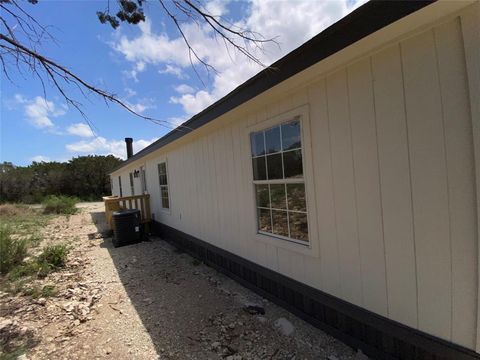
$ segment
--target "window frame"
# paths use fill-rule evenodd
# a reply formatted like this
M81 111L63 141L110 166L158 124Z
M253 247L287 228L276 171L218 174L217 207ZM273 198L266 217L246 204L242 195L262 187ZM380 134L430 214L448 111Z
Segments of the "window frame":
M122 181L122 179L121 175L118 176L119 188L119 196L122 197L123 197Z
M270 187L272 185L285 185L285 197L287 194L287 186L291 184L301 184L305 187L305 174L303 154L302 124L298 115L290 120L256 132L251 132L250 135L262 132L263 134L265 147L266 145L266 132L272 129L280 129L280 150L273 152L266 152L264 155L252 156L252 160L256 158L265 157L272 155L281 154L281 158L282 176L285 171L284 154L286 153L300 150L302 153L302 174L301 178L288 178L257 180L253 179L254 185L266 185ZM292 149L283 150L281 130L282 126L294 122L299 123L300 133L300 147ZM297 213L306 215L307 219L307 228L308 226L308 210L302 211L292 210L288 209L288 203L287 196L285 199L285 209L277 208L273 207L272 202L272 190L269 190L269 207L263 207L256 203L257 215L258 218L258 210L260 209L272 211L281 211L287 213L287 223L288 233L291 234L289 217L291 213ZM287 236L257 229L258 233L279 238L283 240L294 242L306 246L310 241L308 233L307 235L307 240L302 240ZM273 215L270 211L271 225L273 225ZM265 162L266 172L268 173L268 167L267 162ZM306 189L304 193L306 198Z
M157 175L159 183L159 190L160 206L160 210L166 213L171 213L171 210L172 206L170 192L171 188L170 187L170 183L167 158L161 159L156 162L157 164ZM165 165L165 173L167 180L167 185L162 185L160 184L160 180L159 165L161 164L164 163ZM168 192L168 200L169 206L168 208L164 207L163 208L162 197L162 187L166 187Z
M146 167L145 165L141 165L139 168L140 181L141 189L141 193L144 194L148 194L147 180L146 177Z
M130 189L131 193L130 196L135 196L135 187L134 172L132 171L133 172L129 172L129 179Z
M317 224L316 199L314 187L313 167L311 150L312 148L311 144L309 110L308 105L303 105L298 107L271 117L252 125L246 127L246 140L245 149L247 149L246 158L248 165L248 180L251 185L251 209L253 209L251 219L251 226L253 238L257 241L303 254L314 257L319 257L319 250ZM263 131L295 120L298 120L300 124L301 150L303 170L303 176L302 180L293 178L289 179L253 180L253 167L251 149L250 134L256 132ZM256 194L255 184L272 184L274 183L286 184L295 183L303 183L305 188L305 194L308 234L308 242L258 230L258 222Z

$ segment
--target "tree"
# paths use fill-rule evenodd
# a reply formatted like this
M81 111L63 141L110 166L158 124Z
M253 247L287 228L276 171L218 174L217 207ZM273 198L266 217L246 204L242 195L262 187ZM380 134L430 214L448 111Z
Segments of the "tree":
M24 202L29 203L40 202L46 195L69 195L78 197L86 200L97 199L111 193L109 173L123 161L111 155L106 156L83 156L71 159L68 163L62 162L34 162L28 166L18 166L5 162L0 165L0 202Z
M0 33L0 61L5 77L11 80L9 74L12 70L21 72L27 70L42 83L45 92L45 81L49 81L65 100L70 105L76 109L88 120L81 108L81 103L70 95L68 89L69 84L75 86L86 96L88 91L102 98L105 102L116 104L134 115L161 125L167 125L164 120L160 120L140 114L113 93L95 86L78 76L64 65L58 63L41 53L40 49L43 42L55 40L50 34L47 27L40 23L16 0L0 0L0 21L2 29ZM265 39L259 34L248 29L239 28L222 17L210 13L199 0L158 0L158 4L162 10L171 21L187 46L189 59L194 70L196 61L208 71L216 71L214 67L202 59L185 34L182 29L182 22L191 20L200 26L205 25L209 27L218 38L224 42L227 51L232 49L239 52L248 59L260 65L264 65L251 49L255 48L262 49L263 43L275 41L271 39ZM115 0L114 6L110 7L110 0L105 0L107 6L106 10L97 12L97 16L101 23L110 24L115 30L122 22L135 25L145 20L145 14L143 8L145 0ZM39 0L28 0L28 6L34 6Z

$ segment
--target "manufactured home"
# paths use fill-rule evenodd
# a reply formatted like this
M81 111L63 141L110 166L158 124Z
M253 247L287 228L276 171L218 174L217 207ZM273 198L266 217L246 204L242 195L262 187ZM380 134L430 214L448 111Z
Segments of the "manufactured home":
M219 270L375 359L480 359L479 232L480 196L480 1L370 1L255 76L169 134L129 158L111 174L114 196L149 195L153 231Z

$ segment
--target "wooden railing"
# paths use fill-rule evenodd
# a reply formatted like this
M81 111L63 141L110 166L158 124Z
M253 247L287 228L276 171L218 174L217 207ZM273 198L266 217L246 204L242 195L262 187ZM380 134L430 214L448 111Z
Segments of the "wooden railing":
M151 221L150 200L150 194L145 194L143 195L139 195L123 197L112 196L108 196L101 198L104 200L105 208L105 212L107 221L111 229L113 229L112 216L113 212L118 211L124 209L136 209L140 210L141 218L141 223L148 223Z

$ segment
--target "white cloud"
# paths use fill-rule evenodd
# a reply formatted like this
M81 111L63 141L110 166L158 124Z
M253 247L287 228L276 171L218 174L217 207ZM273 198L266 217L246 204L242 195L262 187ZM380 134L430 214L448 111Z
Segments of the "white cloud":
M125 93L122 100L124 104L134 111L140 114L147 110L147 109L151 109L156 108L155 101L154 99L150 98L142 98L135 102L131 99L137 95L136 91L128 87L124 89Z
M27 102L28 100L21 94L15 94L14 97L15 102L19 104L23 104Z
M66 145L66 149L70 152L80 154L112 155L124 159L126 158L126 148L124 140L109 140L103 137L98 137L91 140L84 140ZM141 139L134 140L133 144L134 154L157 140L157 138L154 138L150 140Z
M41 155L37 155L31 158L30 159L31 162L48 162L52 160L49 157Z
M275 38L279 46L273 43L267 43L262 51L253 48L249 50L265 64L270 64L306 41L365 1L359 0L318 1L313 5L311 0L300 0L292 2L273 0L251 0L245 17L233 25L240 27L251 29L267 38ZM181 96L170 98L171 102L182 105L186 114L195 114L232 90L262 69L259 65L246 60L244 56L235 51L225 51L225 46L207 26L203 27L193 23L182 24L183 31L200 58L214 67L219 72L214 74L210 90L200 90L195 93L185 93ZM119 52L130 62L166 66L158 73L182 74L183 70L191 66L187 48L181 37L172 38L165 33L153 33L150 22L146 21L140 28L141 32L137 37L129 38L121 36L113 48ZM205 7L216 15L224 15L227 11L228 3L217 0L206 2ZM193 62L198 65L198 61L193 58Z
M40 129L45 129L53 133L58 133L52 120L52 118L58 117L66 114L67 107L64 103L59 105L40 96L36 96L34 99L29 99L20 94L15 94L12 100L6 101L6 106L11 110L15 109L19 106L23 106L24 113L28 121L34 126Z
M28 101L25 106L24 110L27 117L34 126L38 128L52 128L55 127L50 117L56 117L64 115L66 112L64 108L56 106L54 103L43 98L44 97L36 96L32 101Z
M168 124L175 128L179 126L184 123L184 122L188 120L188 116L185 116L181 117L172 117L167 120Z
M91 137L95 136L91 128L87 124L83 123L76 123L74 124L73 124L67 128L67 133L69 134L78 136L83 137Z
M181 94L185 94L192 93L195 91L192 87L186 84L181 84L179 85L174 87L174 90L179 93Z
M127 60L136 63L158 64L160 63L171 62L185 66L190 63L187 55L185 56L186 45L181 38L171 39L164 33L158 35L151 32L151 23L149 19L139 24L141 35L131 40L125 36L121 36L119 40L114 45L114 49L124 55Z
M132 89L127 87L126 89L125 87L126 98L129 98L134 96L138 93L136 91Z
M141 61L140 61L136 63L135 63L132 69L128 71L125 71L123 72L126 77L129 78L133 79L136 82L138 82L138 74L146 70L146 66L145 62Z
M194 94L185 94L179 97L171 97L169 102L176 104L181 104L183 107L185 112L189 115L193 115L203 110L209 105L214 102L215 98L212 94L203 90L201 90Z
M156 107L151 99L143 99L143 100L133 103L126 100L124 100L125 106L126 104L129 108L138 113L141 114L148 109L151 109Z
M179 79L188 79L188 75L184 73L184 71L180 67L169 64L167 64L164 69L159 70L158 73L161 74L168 74L176 76Z

